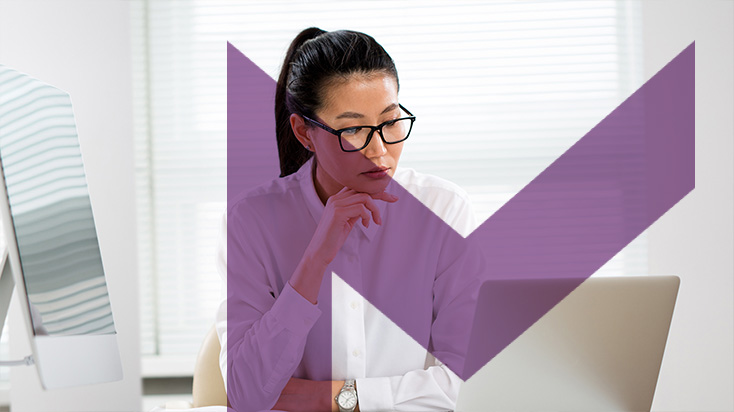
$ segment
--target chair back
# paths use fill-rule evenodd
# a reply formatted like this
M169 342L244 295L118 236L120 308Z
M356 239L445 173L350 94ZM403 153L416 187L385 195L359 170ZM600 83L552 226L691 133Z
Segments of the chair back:
M192 392L193 402L193 407L218 406L227 406L227 397L219 363L219 359L221 346L214 325L209 331L206 336L197 357L194 371Z

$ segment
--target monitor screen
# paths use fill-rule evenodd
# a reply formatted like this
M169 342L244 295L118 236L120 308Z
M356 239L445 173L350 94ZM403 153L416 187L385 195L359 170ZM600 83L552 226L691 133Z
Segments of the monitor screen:
M50 389L113 381L123 378L115 327L77 133L71 99L68 93L6 66L0 65L0 214L7 252L7 260L1 270L12 274L32 348L35 365L45 389ZM10 294L0 294L0 300L8 300ZM0 313L7 307L6 302L0 302Z
M115 332L107 290L71 103L69 95L49 85L18 81L13 82L13 74L0 68L0 82L4 83L2 101L3 109L0 118L0 158L30 312L35 334L55 335L103 334Z

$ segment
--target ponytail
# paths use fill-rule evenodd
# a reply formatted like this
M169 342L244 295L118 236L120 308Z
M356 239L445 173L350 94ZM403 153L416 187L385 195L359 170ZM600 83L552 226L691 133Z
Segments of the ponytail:
M276 137L280 163L281 178L294 173L313 156L312 152L303 147L294 135L290 122L291 113L316 118L316 111L321 109L326 87L334 77L346 77L354 73L368 74L377 71L393 76L399 89L397 72L394 62L381 45L370 36L359 32L344 30L328 32L312 26L300 32L292 42L286 54L277 83L275 98Z
M314 154L302 146L295 136L291 127L290 120L291 113L286 104L286 100L292 100L287 98L287 85L290 66L303 43L320 35L326 32L318 28L312 27L304 30L298 34L291 44L286 54L276 87L275 102L276 137L281 171L280 178L292 174L297 170Z

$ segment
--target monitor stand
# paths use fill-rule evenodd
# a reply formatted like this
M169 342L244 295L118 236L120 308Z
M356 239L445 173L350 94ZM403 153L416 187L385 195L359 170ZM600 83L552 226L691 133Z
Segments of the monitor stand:
M8 255L6 247L2 247L0 251L0 265L2 269L0 272L0 336L1 338L7 316L10 303L15 287L12 271L8 259ZM33 357L30 355L21 360L8 361L0 359L0 366L8 366L29 365L33 365Z
M0 265L3 269L0 273L0 336L2 336L3 328L6 320L10 302L14 291L15 284L9 263L7 249L3 246L0 252L1 255L0 260Z

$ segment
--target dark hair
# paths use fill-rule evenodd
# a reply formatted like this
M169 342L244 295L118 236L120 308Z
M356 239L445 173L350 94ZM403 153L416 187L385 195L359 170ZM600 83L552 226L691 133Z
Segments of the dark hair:
M313 154L304 148L296 138L291 128L289 116L293 113L313 118L324 102L325 87L338 78L346 79L349 75L357 73L366 74L376 71L381 71L393 76L398 83L397 70L391 57L371 36L358 32L346 30L327 32L318 28L312 27L304 30L295 37L288 50L278 79L275 97L276 134L280 163L281 177L289 175L298 170Z

